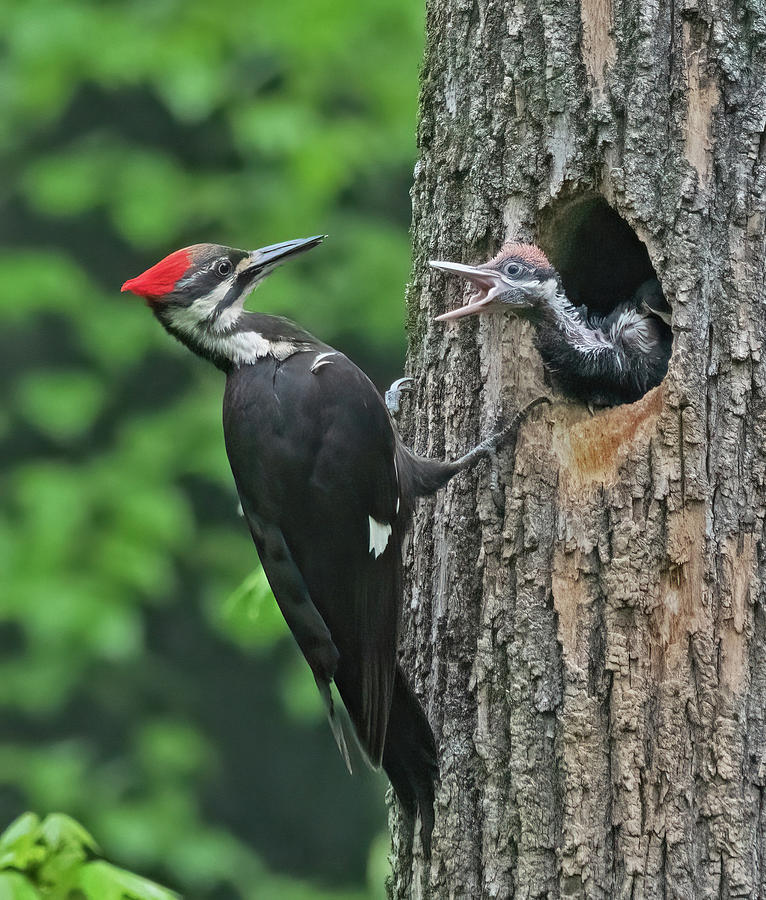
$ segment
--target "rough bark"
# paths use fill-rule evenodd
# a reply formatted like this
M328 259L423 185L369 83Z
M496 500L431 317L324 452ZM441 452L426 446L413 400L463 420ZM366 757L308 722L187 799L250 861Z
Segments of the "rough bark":
M436 732L441 764L432 859L427 863L394 817L393 897L718 898L766 896L764 785L766 781L766 549L766 418L764 255L766 164L766 8L761 0L517 0L430 0L414 191L414 273L409 295L411 341L409 365L419 390L403 416L403 429L420 454L456 456L489 432L495 419L546 392L553 404L536 408L497 468L457 477L445 492L420 506L407 554L404 657ZM426 268L429 257L476 263L491 256L505 237L539 241L578 298L608 306L645 265L636 232L673 306L674 351L666 381L636 403L592 413L552 391L527 327L501 314L444 326L433 316L460 302L463 287Z

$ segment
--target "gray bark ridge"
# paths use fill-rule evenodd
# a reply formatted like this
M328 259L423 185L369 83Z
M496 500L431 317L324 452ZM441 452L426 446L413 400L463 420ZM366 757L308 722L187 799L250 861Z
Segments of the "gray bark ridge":
M764 272L766 192L766 5L755 0L665 2L606 0L504 2L429 0L414 193L414 269L409 291L410 365L419 389L406 414L406 431L419 454L457 456L483 436L489 422L546 392L555 402L535 410L521 429L514 452L501 454L499 497L488 468L458 476L438 497L421 502L408 548L403 662L427 708L438 743L441 769L431 861L405 839L393 810L394 870L389 889L396 898L725 898L766 896L764 785L766 781L766 550L766 374L761 357L766 331ZM603 198L644 243L673 308L674 349L666 380L636 403L594 413L551 392L528 327L502 315L446 326L433 317L461 302L463 286L427 269L428 258L480 263L507 238L538 240L555 264L567 254L559 239L576 215L587 215L589 198Z

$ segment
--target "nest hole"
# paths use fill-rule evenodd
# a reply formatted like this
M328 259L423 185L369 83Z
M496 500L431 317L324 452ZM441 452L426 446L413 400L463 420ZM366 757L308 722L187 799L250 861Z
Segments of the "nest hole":
M587 197L573 200L555 208L540 224L539 244L559 273L568 297L576 305L585 304L590 311L602 315L609 313L620 303L631 299L640 285L657 276L646 247L628 223L602 197Z

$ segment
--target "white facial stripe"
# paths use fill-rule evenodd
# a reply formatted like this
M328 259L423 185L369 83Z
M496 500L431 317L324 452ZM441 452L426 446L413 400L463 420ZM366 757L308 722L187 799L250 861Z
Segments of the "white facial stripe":
M385 550L392 532L392 526L387 523L380 523L371 516L368 516L369 524L369 552L374 554L377 559Z
M318 369L325 365L331 364L331 359L329 358L337 354L335 351L328 351L317 354L310 368L310 373L316 373Z
M259 278L244 288L235 301L228 306L216 316L216 310L219 304L224 301L229 291L234 285L238 275L251 264L250 257L244 257L229 276L206 295L196 300L187 307L173 310L172 319L174 326L188 334L190 330L204 325L206 330L216 332L227 332L233 328L243 313L244 303L263 278Z
M212 294L189 307L174 309L168 313L169 325L212 354L229 360L236 365L243 365L251 363L269 354L282 361L301 348L287 341L270 341L257 331L225 331L218 328L212 328L195 307L210 307ZM237 310L237 319L242 310ZM236 318L230 324L235 324Z
M229 360L236 365L245 365L269 355L282 361L303 347L283 340L271 341L256 331L235 331L235 326L242 315L245 300L262 279L246 287L232 304L215 316L216 309L226 296L232 286L239 271L251 262L246 256L228 278L215 287L209 294L195 301L187 307L173 307L166 312L169 326L186 336L212 354Z
M197 300L186 307L172 308L172 323L181 330L189 331L210 319L219 303L223 300L232 284L234 275L217 286L207 295Z
M211 324L213 330L221 332L227 331L233 328L244 311L244 303L249 296L258 286L262 278L260 278L243 289L237 299L219 314ZM249 254L238 263L231 277L224 283L226 288L220 295L219 303L223 300L229 288L233 286L237 276L253 263Z
M243 292L237 300L221 312L211 324L212 330L219 332L224 332L229 330L235 326L243 311L244 304L247 294Z
M224 332L234 327L243 312L245 301L258 285L262 278L243 289L237 299L221 312L211 324L212 329L219 332ZM233 284L240 267L237 267L234 274L220 287L226 289L219 293L219 287L209 297L216 295L220 296L218 302L223 300L228 290ZM250 260L246 258L243 262L247 264Z

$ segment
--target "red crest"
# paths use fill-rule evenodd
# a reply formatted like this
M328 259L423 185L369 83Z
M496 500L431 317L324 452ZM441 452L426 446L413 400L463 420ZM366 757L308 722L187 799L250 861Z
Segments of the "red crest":
M121 292L129 291L146 298L159 298L171 291L179 280L186 272L192 263L190 248L184 248L169 255L153 266L135 278L127 280L121 287Z

